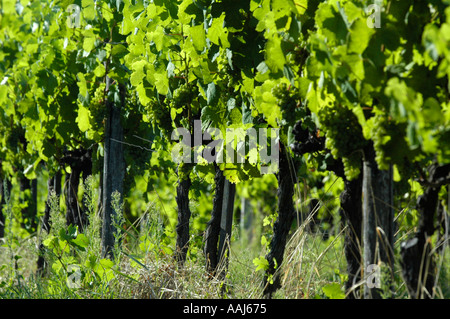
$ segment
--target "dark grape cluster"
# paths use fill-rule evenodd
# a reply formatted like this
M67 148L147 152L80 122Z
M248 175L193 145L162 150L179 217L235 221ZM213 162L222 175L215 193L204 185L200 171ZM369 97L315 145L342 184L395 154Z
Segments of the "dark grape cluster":
M293 124L293 121L295 121L295 115L296 109L300 102L300 98L298 89L292 86L288 87L287 83L279 83L272 88L272 95L277 99L277 103L280 107L282 114L282 118L284 122L283 124Z
M304 143L309 139L310 135L309 129L304 127L303 126L303 121L299 120L294 126L293 129L293 133L295 137L295 140L299 142Z
M297 46L294 50L293 52L294 56L294 63L297 65L304 65L306 60L308 56L308 52L305 48L301 46Z
M104 124L104 120L106 116L105 96L105 92L106 84L102 82L95 90L94 94L90 101L90 105L89 109L93 120L92 126L94 130L99 131L103 130Z
M321 127L326 134L326 148L329 149L335 159L342 159L345 175L350 181L359 175L361 167L361 151L367 143L362 134L362 129L355 114L349 109L347 107L336 104L326 106L320 111L319 116Z
M304 120L299 120L293 127L292 133L296 142L291 145L290 146L294 153L301 156L301 155L315 153L324 150L325 141L324 137L321 137L317 129L311 130L303 125Z

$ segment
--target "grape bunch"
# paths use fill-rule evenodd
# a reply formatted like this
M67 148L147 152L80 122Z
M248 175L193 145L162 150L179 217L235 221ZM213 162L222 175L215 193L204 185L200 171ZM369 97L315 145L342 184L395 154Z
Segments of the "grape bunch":
M242 76L240 72L235 66L233 67L231 66L227 57L221 56L217 58L217 67L218 73L222 74L225 84L226 87L231 89L238 85L242 79Z
M295 121L295 115L296 109L300 100L299 92L297 88L293 87L288 87L286 83L279 83L273 87L271 93L277 99L277 103L280 107L282 114L282 118L283 124L295 124L291 121Z
M341 158L344 166L344 172L347 179L351 180L355 178L359 175L361 167L361 151L367 143L363 136L361 127L354 113L348 108L336 104L334 105L330 105L322 109L319 114L319 118L322 128L326 134L326 141L325 145L327 149L329 149L334 158L337 159Z
M352 180L358 177L361 171L361 156L360 154L352 153L347 156L342 158L342 162L344 167L344 173L346 177L348 180Z
M146 111L152 118L154 123L165 135L170 136L172 129L172 119L170 113L170 111L166 105L162 103L155 99L152 99L146 107Z
M106 84L101 82L95 90L94 95L90 101L90 112L92 116L93 121L92 126L94 130L99 131L103 129L104 124L104 120L106 116L105 96L105 92Z
M293 127L292 133L294 137L295 141L290 146L294 153L300 156L309 153L316 153L322 151L324 148L325 140L324 142L324 137L320 136L319 131L315 128L311 130L303 125L305 118L301 119Z
M373 119L373 123L372 138L376 155L375 159L379 168L382 170L387 170L390 164L394 164L398 165L400 169L405 169L408 165L405 160L407 157L409 148L404 136L406 131L406 123L398 123L383 114L376 114Z
M125 106L130 109L139 109L141 106L138 96L137 92L130 88L131 89L128 89L129 94L127 94Z
M176 89L175 90L173 94L173 97L170 103L170 106L177 109L182 108L191 103L194 97L194 93L195 93L191 86L187 84L182 84Z
M309 139L310 135L309 129L302 126L303 122L304 121L300 120L293 126L293 133L297 142L304 143Z

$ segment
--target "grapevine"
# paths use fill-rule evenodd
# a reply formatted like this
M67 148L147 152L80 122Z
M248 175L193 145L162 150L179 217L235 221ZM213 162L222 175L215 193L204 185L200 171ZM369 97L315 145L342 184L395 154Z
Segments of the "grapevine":
M448 298L448 293L435 284L445 280L435 262L445 248L448 230L445 215L449 205L450 159L450 37L450 1L308 1L304 0L182 1L93 1L2 0L0 10L0 174L0 235L11 249L22 242L26 217L37 216L37 200L44 205L45 178L49 197L64 190L66 214L78 211L84 217L84 206L77 205L78 179L91 174L101 192L102 238L83 238L82 227L65 232L56 231L46 206L44 244L49 253L58 246L58 259L42 254L49 275L41 278L52 293L62 291L62 298L98 296L108 287L108 296L116 296L113 274L119 275L123 259L100 261L97 257L120 257L130 248L143 246L141 255L163 262L160 236L142 236L143 242L134 242L134 224L124 234L116 253L109 254L116 234L110 197L114 187L122 193L126 215L137 218L149 216L164 227L164 246L175 247L196 262L205 228L229 229L236 216L216 215L208 204L223 207L225 183L239 183L242 213L250 203L256 221L271 215L274 242L264 247L274 250L256 262L266 269L265 283L272 294L279 272L286 275L284 295L312 290L290 272L299 273L283 260L284 248L295 265L298 250L285 246L297 239L291 218L296 214L299 227L304 220L303 209L320 214L330 211L347 225L336 242L347 260L346 298L368 297L369 287L358 285L369 270L364 268L367 260L376 265L401 262L404 281L381 282L385 297L400 296ZM11 267L3 267L0 296L23 296L15 283L30 262L11 254ZM66 289L70 263L81 269L82 289ZM313 289L331 298L344 297L341 285L334 284ZM279 172L262 177L263 156L270 152ZM198 156L193 163L176 163L172 151L178 143L185 155ZM244 161L218 161L230 151L243 156ZM170 138L174 128L185 128L179 140ZM271 130L269 146L262 133L275 127L277 140ZM91 243L102 240L102 251L92 251ZM221 247L209 237L205 237L205 247ZM314 207L306 207L310 194L319 200ZM225 143L229 130L236 134L232 143ZM241 214L242 230L247 230L247 216ZM206 154L215 155L216 165L206 160ZM219 238L235 239L228 230ZM61 213L57 202L49 209ZM212 191L218 202L211 204ZM371 246L379 255L373 259ZM311 192L325 192L319 198ZM146 201L152 205L144 212Z

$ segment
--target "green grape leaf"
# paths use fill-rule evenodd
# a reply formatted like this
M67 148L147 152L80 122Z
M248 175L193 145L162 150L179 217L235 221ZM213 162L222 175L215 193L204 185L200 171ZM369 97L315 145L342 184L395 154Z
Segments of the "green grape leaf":
M227 38L228 34L227 28L225 26L224 28L224 23L225 13L221 13L223 14L219 17L218 18L214 18L211 24L211 25L208 29L208 39L213 43L217 45L223 44L228 42Z
M208 105L216 105L218 101L219 97L219 95L217 91L216 92L216 87L214 83L215 82L212 82L208 84L206 92L207 102Z
M260 270L264 271L268 269L269 267L269 263L265 257L258 257L253 259L253 263L256 267L255 271L259 271Z
M308 7L308 0L294 0L294 3L296 7L297 11L297 13L301 15L304 14Z
M218 105L208 105L204 107L203 107L201 111L201 115L202 129L203 131L210 127L221 129L224 125L224 119L225 109L220 109L222 108Z
M101 78L105 75L105 70L106 72L104 64L100 63L94 70L94 72L93 72L95 76Z
M80 130L80 131L85 132L90 128L90 114L89 110L81 105L80 105L78 109L78 115L76 119L76 121Z
M165 39L164 28L161 26L157 26L157 28L151 32L150 31L147 35L148 38L152 40L155 45L157 50L160 51L163 49L165 43Z
M155 82L155 86L159 94L163 95L167 95L169 88L169 80L164 71L160 73L156 73L154 74Z
M109 22L114 19L114 15L113 10L109 7L108 3L104 2L102 4L102 8L101 13L102 11L102 17L108 22Z
M93 269L96 274L97 274L102 281L107 282L113 279L114 277L114 273L112 269L113 265L114 267L114 262L109 259L105 258L104 258L94 265Z
M4 15L14 14L15 12L15 7L16 1L14 0L3 0L2 3L2 10Z
M275 87L278 82L273 80L268 80L263 83L263 85L255 88L255 103L258 111L264 115L266 119L268 124L275 128L275 127L279 127L278 121L282 119L281 111L276 99L272 93L272 88Z
M297 11L296 7L294 2L290 0L289 1L283 0L272 0L272 9L275 13L275 18L276 20L281 18L290 16L291 12L293 12Z
M136 91L138 94L139 100L141 104L145 106L149 104L151 100L151 94L149 97L147 94L147 90L142 83L136 87Z
M322 287L323 294L324 293L328 298L333 299L343 299L345 298L345 294L343 293L341 288L339 284L337 283L332 283Z
M199 52L202 52L206 46L206 37L205 30L203 24L202 23L201 25L190 27L189 31L190 31L193 44L194 48Z
M285 57L285 55L282 50L281 44L281 40L278 36L274 36L268 40L266 47L266 63L270 70L275 73L280 70L283 70L285 62L286 62Z
M444 118L444 117L441 111L441 108L438 101L434 98L433 97L429 97L424 101L422 109L423 115L427 122L435 123L439 123L443 122Z
M131 67L132 71L130 78L130 82L133 86L137 86L141 84L143 79L146 74L145 69L148 64L148 62L144 60L140 60L133 63Z
M352 25L350 29L350 35L348 45L348 52L351 53L362 54L366 49L372 36L375 32L373 28L369 28L365 20L363 19L357 19Z
M116 45L114 45L111 51L111 54L116 58L121 58L125 56L128 52L128 50L124 45L120 44Z
M95 4L94 0L83 0L81 1L82 7L81 13L82 12L85 19L88 20L93 20L95 17Z
M365 15L364 14L361 8L359 8L352 2L345 2L343 7L345 11L346 17L349 23L353 23L356 19L361 17ZM365 18L364 21L367 25Z
M79 248L83 250L88 247L89 243L90 243L88 237L82 233L78 233L80 234L77 234L76 238L71 241L74 244Z
M343 15L337 11L333 4L327 3L321 3L318 7L315 18L317 24L331 45L336 44L341 44L345 42L348 33L347 24L344 20Z
M202 16L202 11L198 8L196 3L191 1L192 0L184 0L178 7L178 15L179 21L183 24L190 24L192 19L194 19L198 14L198 16Z

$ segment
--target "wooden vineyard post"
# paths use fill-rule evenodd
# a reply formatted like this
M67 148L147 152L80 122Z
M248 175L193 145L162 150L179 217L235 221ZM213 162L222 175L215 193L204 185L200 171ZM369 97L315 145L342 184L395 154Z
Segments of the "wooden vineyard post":
M232 183L225 179L223 194L222 211L220 224L219 243L219 248L218 265L223 265L220 272L222 275L226 272L228 261L229 244L231 236L233 216L234 206L234 202L236 189L236 185Z
M393 271L393 226L394 226L392 169L386 170L380 170L375 160L374 150L370 147L365 153L363 164L363 181L362 185L363 203L363 219L364 269L363 271L365 280L364 299L377 299L381 298L380 291L380 271L374 272L379 267L381 262L387 265L392 273Z
M115 233L118 231L113 223L115 212L111 205L112 193L117 190L123 197L123 182L125 174L124 157L124 152L122 143L123 139L123 128L121 122L121 110L122 106L120 103L116 103L107 100L106 104L107 110L107 116L105 130L104 155L102 203L103 212L102 239L102 255L110 259L114 259L113 251L115 240ZM106 85L106 89L108 92L112 80L107 76ZM123 103L124 94L121 92L122 103Z

